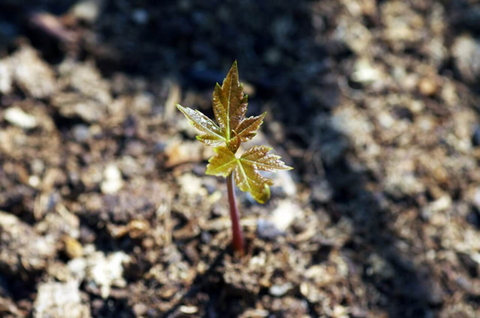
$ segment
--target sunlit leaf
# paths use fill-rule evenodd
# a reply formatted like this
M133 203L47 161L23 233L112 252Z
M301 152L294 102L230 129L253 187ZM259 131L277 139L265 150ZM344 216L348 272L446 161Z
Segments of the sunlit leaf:
M272 172L275 172L279 170L290 170L294 168L288 166L282 161L280 156L270 154L270 155L267 154L272 148L264 146L254 146L243 154L240 159L244 165L248 165L252 166L256 170L260 170Z
M209 175L222 176L227 177L233 170L237 164L237 159L232 151L225 147L218 147L213 150L216 152L216 155L210 158L207 167L206 174Z
M236 131L238 127L244 118L247 110L248 102L248 96L243 94L243 85L239 81L237 63L235 60L221 87L217 82L213 95L213 108L216 119L221 129L225 132L225 138L228 140L234 137L232 131Z
M214 146L219 146L225 143L225 138L222 129L213 121L203 114L197 110L195 110L176 104L177 108L184 114L193 126L203 133L202 135L198 135L197 138L198 140L207 145Z
M242 142L245 142L251 140L256 135L256 131L258 130L260 126L263 122L264 117L266 116L266 112L261 115L249 117L244 119L239 126L236 131L237 134L240 138Z
M218 125L197 110L193 110L189 108L183 107L177 104L178 109L189 119L192 125L204 133L196 138L207 145L218 146L224 144L235 153L239 147L240 143L248 141L252 139L263 122L266 113L256 116L245 118L248 104L248 96L243 93L243 85L239 81L237 62L235 61L221 86L217 83L213 95L213 108L215 117Z
M263 204L268 200L270 195L268 186L273 184L272 180L264 177L251 165L247 164L240 159L237 160L237 165L235 169L235 180L237 184L241 191L245 192L249 192L256 201Z
M280 170L290 170L291 168L281 161L279 156L266 154L272 149L265 146L254 146L237 159L237 166L235 170L235 179L240 189L245 192L250 192L253 198L260 203L264 203L269 198L270 194L268 186L274 184L271 180L261 175L258 171L260 170L274 172Z
M263 122L266 113L256 116L245 118L249 98L243 92L243 85L239 81L237 64L235 61L221 86L217 83L213 95L213 110L218 125L199 111L177 105L178 108L202 134L197 136L197 139L205 144L214 146L216 154L210 160L205 174L226 177L233 173L237 184L241 191L249 192L256 201L264 204L270 197L270 190L269 186L273 184L272 180L261 175L259 171L274 172L280 170L288 170L293 169L288 166L276 155L268 154L271 148L264 146L254 146L247 151L238 159L235 154L242 143L252 139Z

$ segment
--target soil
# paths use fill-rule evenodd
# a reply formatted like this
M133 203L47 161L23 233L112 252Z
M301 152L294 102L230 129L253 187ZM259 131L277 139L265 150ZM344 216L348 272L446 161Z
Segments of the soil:
M480 98L480 2L475 0L449 1L420 0L224 1L104 1L4 0L0 2L0 317L71 318L108 317L359 317L480 317ZM270 175L275 183L269 203L260 206L248 194L237 192L247 244L246 256L233 255L225 180L204 175L206 163L213 150L195 141L195 132L175 108L174 101L212 115L211 96L215 82L221 82L234 59L238 61L241 78L249 95L249 115L269 112L255 143L271 145L294 170Z

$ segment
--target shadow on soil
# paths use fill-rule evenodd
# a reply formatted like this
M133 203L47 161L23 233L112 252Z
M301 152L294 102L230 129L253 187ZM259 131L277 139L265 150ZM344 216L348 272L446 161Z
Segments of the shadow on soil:
M369 171L357 172L351 166L345 156L333 165L325 165L325 175L334 190L333 201L329 210L335 217L346 216L353 220L354 226L354 234L350 241L343 249L351 250L353 266L361 271L363 280L367 287L367 291L370 304L379 309L386 310L391 318L410 317L434 317L434 312L442 303L441 295L432 288L432 284L430 268L419 266L413 262L415 251L410 250L407 244L402 244L401 240L392 228L395 216L389 207L395 204L407 207L412 205L408 198L404 198L404 202L389 202L382 192L373 192L367 189L367 184L378 182ZM386 261L390 269L386 276L368 273L374 256L378 256ZM331 131L340 138L344 138L339 132Z

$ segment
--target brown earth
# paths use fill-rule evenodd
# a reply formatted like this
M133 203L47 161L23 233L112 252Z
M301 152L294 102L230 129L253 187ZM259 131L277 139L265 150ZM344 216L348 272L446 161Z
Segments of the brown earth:
M70 318L107 317L429 317L480 317L480 125L479 121L480 55L480 1L447 1L419 0L401 1L360 0L286 1L98 1L0 1L0 317ZM238 192L243 227L247 238L247 256L234 257L229 246L231 237L224 180L204 175L206 161L213 151L194 140L195 132L174 106L175 101L211 114L211 92L236 58L250 98L249 114L269 111L257 143L269 144L296 170L275 174L271 201L261 206L244 193Z

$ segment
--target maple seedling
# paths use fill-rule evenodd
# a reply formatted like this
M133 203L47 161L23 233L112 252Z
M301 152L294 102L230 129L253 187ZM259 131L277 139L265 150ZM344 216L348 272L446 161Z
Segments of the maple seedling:
M263 204L270 198L270 191L269 187L274 182L260 174L258 170L273 172L293 169L280 160L279 156L267 153L273 148L262 146L254 146L247 150L239 158L235 155L241 144L254 138L258 129L263 122L266 113L257 116L245 117L248 104L248 97L243 91L243 85L239 81L237 62L235 61L221 86L217 82L213 94L213 111L217 123L198 111L176 104L177 108L185 115L192 125L202 133L195 138L206 145L214 147L215 155L209 159L206 172L207 175L222 176L226 178L233 236L232 243L234 252L244 254L244 243L234 189L234 183L236 182L241 191L250 193L256 201Z

